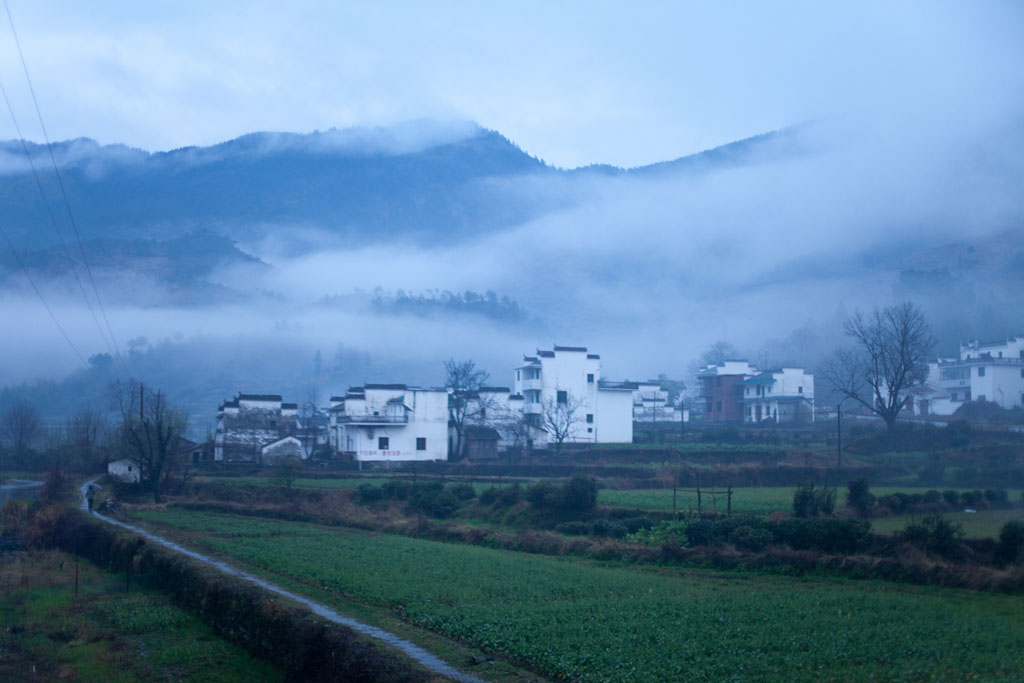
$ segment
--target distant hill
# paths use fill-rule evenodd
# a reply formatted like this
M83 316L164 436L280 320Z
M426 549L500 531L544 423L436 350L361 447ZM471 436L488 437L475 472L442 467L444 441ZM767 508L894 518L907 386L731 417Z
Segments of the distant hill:
M606 166L565 171L555 168L528 154L498 133L469 124L455 136L404 140L390 129L330 131L305 134L253 133L217 145L151 153L119 145L101 146L88 138L56 143L53 148L83 239L169 239L200 228L235 237L252 237L280 226L311 227L326 231L346 245L357 246L397 239L420 244L462 240L517 224L573 202L571 192L521 192L499 181L531 175L571 179L592 172L620 175L702 170L747 163L759 153L780 151L785 134L769 133L681 159L630 170ZM0 142L0 218L19 249L40 249L58 242L19 141ZM45 146L27 145L66 239L72 235Z

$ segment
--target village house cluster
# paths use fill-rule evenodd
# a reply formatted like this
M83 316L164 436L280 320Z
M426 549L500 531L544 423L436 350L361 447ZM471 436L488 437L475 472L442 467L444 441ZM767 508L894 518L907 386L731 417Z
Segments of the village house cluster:
M814 422L814 377L800 368L782 368L760 371L748 362L741 360L730 360L719 364L709 365L697 375L700 382L705 422L720 423L726 422L796 424Z
M182 443L182 455L197 465L207 461L271 465L285 458L309 460L315 452L363 463L437 462L461 457L476 461L498 458L501 452L528 452L576 444L632 443L634 423L689 421L680 383L670 383L672 394L659 380L611 382L602 376L601 358L586 347L557 346L526 355L514 369L512 387L481 386L461 391L445 387L419 387L402 384L366 384L330 397L328 407L300 406L274 394L239 394L219 405L212 443L201 445L187 440ZM795 425L811 423L815 420L814 376L801 368L789 367L760 370L746 360L728 360L699 370L697 398L692 406L707 424L733 423ZM968 401L988 401L1007 409L1024 405L1024 336L997 342L970 341L961 345L959 358L940 358L929 364L928 379L908 397L908 414L920 417L951 415ZM123 479L139 481L138 465L127 459L110 463L110 473Z
M475 460L497 458L500 451L546 449L566 443L632 443L634 419L649 420L679 419L682 414L656 382L611 382L602 377L600 355L589 352L586 347L554 346L552 350L539 350L514 369L513 387L485 386L461 393L442 387L419 387L402 384L369 384L350 388L342 395L331 396L325 410L300 411L297 404L284 402L280 395L240 394L218 407L213 456L214 461L270 464L284 457L308 458L319 446L327 445L333 454L359 462L385 463L448 460L456 454ZM461 425L455 414L459 409L464 420Z

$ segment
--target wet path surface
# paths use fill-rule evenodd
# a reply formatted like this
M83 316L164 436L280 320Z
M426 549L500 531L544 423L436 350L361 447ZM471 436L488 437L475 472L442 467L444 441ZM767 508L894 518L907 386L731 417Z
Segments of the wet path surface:
M232 567L226 563L190 550L135 526L108 517L93 510L92 515L102 521L131 531L151 541L216 568L224 573L247 581L305 606L318 615L332 622L349 627L360 633L381 641L399 650L433 672L461 682L484 683L479 679L458 671L431 653L413 643L377 627L366 624L344 616L327 606L287 590L256 576ZM88 482L80 488L82 496L81 510L88 511L86 489L92 482Z

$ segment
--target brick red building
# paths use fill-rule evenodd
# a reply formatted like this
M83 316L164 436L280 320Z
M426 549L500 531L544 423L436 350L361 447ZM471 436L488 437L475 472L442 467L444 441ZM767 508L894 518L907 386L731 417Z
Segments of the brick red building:
M701 397L704 401L704 422L743 422L745 415L743 400L744 396L742 382L757 374L757 370L746 361L727 361L718 365L710 365L697 375L702 387Z

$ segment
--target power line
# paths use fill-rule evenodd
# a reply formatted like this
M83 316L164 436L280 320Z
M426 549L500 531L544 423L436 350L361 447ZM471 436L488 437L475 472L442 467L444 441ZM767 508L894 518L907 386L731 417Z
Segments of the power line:
M7 245L25 276L28 281L56 326L68 344L85 367L88 367L88 364L78 349L74 344L58 320L29 273L12 243L5 229L0 224L0 234L2 234Z
M63 200L94 295L112 344L114 354L127 374L131 374L121 352L104 307L95 281L63 182L41 112L32 82L9 8L7 0L3 0L12 34L48 152ZM90 311L95 319L95 313L75 270L74 262L71 258L58 228L57 231L63 247ZM24 149L35 176L35 169L27 150L24 138L17 129ZM57 224L50 209L44 193L42 197L56 229ZM108 343L98 320L95 320L106 343ZM8 100L7 105L14 120L14 113ZM42 186L37 175L36 178L42 193ZM4 92L5 102L7 97Z

